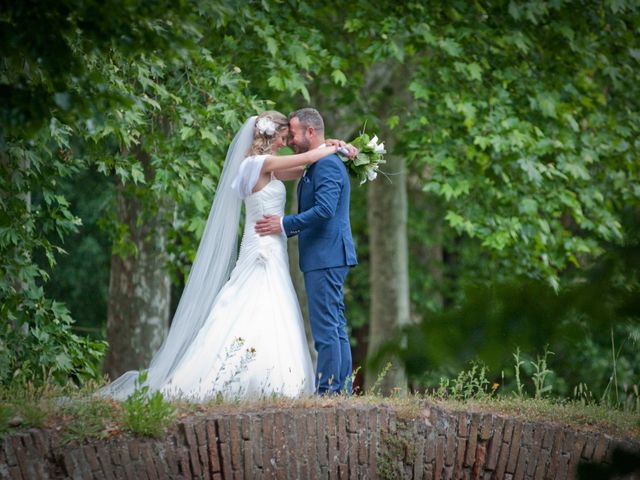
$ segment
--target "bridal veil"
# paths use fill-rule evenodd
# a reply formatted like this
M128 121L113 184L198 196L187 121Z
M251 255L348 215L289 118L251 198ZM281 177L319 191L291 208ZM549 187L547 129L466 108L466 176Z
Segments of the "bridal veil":
M228 279L237 259L237 241L242 199L232 185L238 176L242 162L252 142L256 116L252 116L244 124L235 136L228 150L210 213L190 272L167 336L160 348L154 356L147 370L147 379L145 383L152 391L160 389L180 361L205 321L220 290ZM97 393L117 399L124 399L131 395L137 387L139 372L129 370Z

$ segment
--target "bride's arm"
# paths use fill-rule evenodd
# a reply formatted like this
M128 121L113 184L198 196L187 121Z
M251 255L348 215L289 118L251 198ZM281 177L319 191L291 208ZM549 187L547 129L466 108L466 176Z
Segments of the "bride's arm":
M274 171L274 174L277 179L282 181L295 180L302 177L304 172L305 168L304 166L301 166L288 169L279 169Z
M313 163L324 157L337 152L338 147L334 145L315 149L300 154L279 156L271 155L266 157L262 165L261 174L272 172L278 170L287 170L299 167L303 167L308 164Z
M346 150L346 156L351 159L353 159L359 154L359 150L351 144L339 139L326 139L325 142L326 145L331 146L335 145Z
M291 180L295 180L302 177L305 167L303 166L286 169L280 169L273 171L276 178L283 181ZM346 149L346 156L351 159L355 158L358 154L359 150L351 144L345 142L341 140L333 139L326 139L324 143L328 146L334 146Z

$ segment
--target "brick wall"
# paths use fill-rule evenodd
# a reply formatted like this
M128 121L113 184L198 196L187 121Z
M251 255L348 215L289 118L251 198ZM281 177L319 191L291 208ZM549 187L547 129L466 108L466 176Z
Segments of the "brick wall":
M161 439L132 438L123 435L113 440L64 445L54 432L34 429L0 438L0 479L41 479L52 478L95 479L129 478L133 479L196 478L232 479L273 478L287 479L342 478L489 479L555 479L574 478L579 461L607 462L616 445L640 454L640 443L611 437L605 434L572 430L562 426L524 421L498 415L448 411L428 405L417 418L408 419L390 407L343 404L329 408L263 410L240 413L213 413L181 420Z

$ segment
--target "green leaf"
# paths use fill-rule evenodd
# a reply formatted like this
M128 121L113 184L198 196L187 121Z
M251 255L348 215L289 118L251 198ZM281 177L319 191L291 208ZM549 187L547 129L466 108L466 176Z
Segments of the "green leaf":
M462 48L458 42L450 38L441 39L438 43L439 47L443 50L450 56L454 57L458 57L462 55Z
M475 227L471 222L460 215L451 210L449 210L445 216L445 218L451 227L460 232L465 232L469 235L473 237L475 234Z
M268 78L268 85L278 91L284 91L285 89L285 80L283 77L274 74Z
M358 155L353 161L354 166L359 166L366 165L372 162L369 156L361 151Z
M131 177L135 184L142 184L146 183L145 181L145 177L144 172L141 165L138 163L134 163L131 167Z
M555 95L548 92L544 92L537 95L536 99L536 103L541 112L546 116L552 118L557 118L556 109L556 104Z
M520 167L527 175L529 179L536 184L540 184L542 180L542 177L536 165L535 159L527 158L520 158L517 163Z
M201 138L204 139L208 140L212 145L217 145L218 141L218 140L215 134L211 130L207 129L201 129L200 132Z
M445 183L440 186L440 191L441 193L446 199L448 202L453 196L454 198L455 194L453 188L447 183Z
M520 205L520 209L524 214L533 215L537 214L538 208L538 203L535 199L531 198L522 198Z
M193 195L193 201L196 207L200 212L204 212L208 211L210 204L210 202L205 199L203 193L199 190L197 190Z
M126 169L121 166L116 166L115 169L115 173L120 177L123 184L125 184L127 180L128 180L130 176L130 172Z
M180 137L182 141L186 140L192 136L193 136L194 132L195 132L193 128L185 126L180 129Z
M575 162L562 162L560 165L560 169L576 179L585 180L590 180L591 176L588 170L582 164Z
M308 69L311 64L311 59L307 53L307 48L301 44L293 43L289 47L289 51L290 51L297 65L304 69Z
M272 57L276 57L278 52L278 45L276 41L273 37L268 37L264 40L266 40L267 47L267 51L270 53Z
M489 137L481 136L475 136L473 140L474 144L479 146L482 150L484 150L490 145L491 141Z
M306 102L309 103L311 100L309 92L307 88L304 84L305 83L301 83L298 89L302 94Z
M161 108L160 104L155 100L146 95L142 95L141 97L143 101L147 103L157 110L160 110Z
M335 83L342 86L346 85L347 81L346 77L342 71L338 69L335 69L331 74L331 76L334 82Z
M404 51L396 42L392 41L388 43L388 47L393 58L394 58L399 62L404 62L404 60L405 56Z
M387 126L392 130L399 124L400 120L399 116L397 115L391 115L387 120Z
M352 18L354 19L349 19L345 20L344 27L347 32L351 33L355 33L362 29L365 24L363 21L357 18Z
M416 100L423 99L427 100L429 97L429 92L426 86L420 82L415 80L410 83L409 87L409 91L413 93L413 96Z
M467 71L469 75L469 77L473 80L481 81L482 79L482 68L478 63L474 62L467 64Z
M64 371L68 371L71 370L72 366L71 358L67 354L63 353L60 353L56 355L55 360L56 367L60 370Z

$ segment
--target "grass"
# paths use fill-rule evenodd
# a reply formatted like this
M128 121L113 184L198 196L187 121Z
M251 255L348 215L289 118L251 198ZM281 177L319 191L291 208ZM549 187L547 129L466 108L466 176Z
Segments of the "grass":
M81 442L88 439L105 439L112 435L120 432L121 428L118 421L120 414L121 407L117 402L113 402L106 399L84 398L79 398L62 406L61 409L62 416L58 418L54 417L50 418L55 426L59 421L62 426L63 443L67 443L76 440Z
M576 401L562 401L544 398L521 398L502 396L488 398L474 399L464 401L441 399L435 399L434 404L455 412L460 410L499 414L529 421L545 422L563 425L579 430L603 432L618 437L640 440L640 415L599 405L585 405Z
M266 410L317 409L348 407L386 406L395 410L399 418L409 420L421 417L425 409L433 406L450 411L472 411L510 416L526 420L560 424L574 429L605 432L613 436L640 440L640 415L599 405L587 404L577 401L562 401L545 398L520 398L504 395L490 395L468 398L454 398L441 395L417 395L386 397L375 395L300 398L270 397L258 400L228 402L213 400L207 403L169 402L151 396L147 399L135 396L128 404L90 396L99 386L95 384L80 389L49 386L37 388L29 385L0 390L0 434L33 427L51 429L60 433L63 442L82 441L90 439L107 439L115 436L130 434L153 436L162 435L167 427L177 419L213 414L258 412Z

